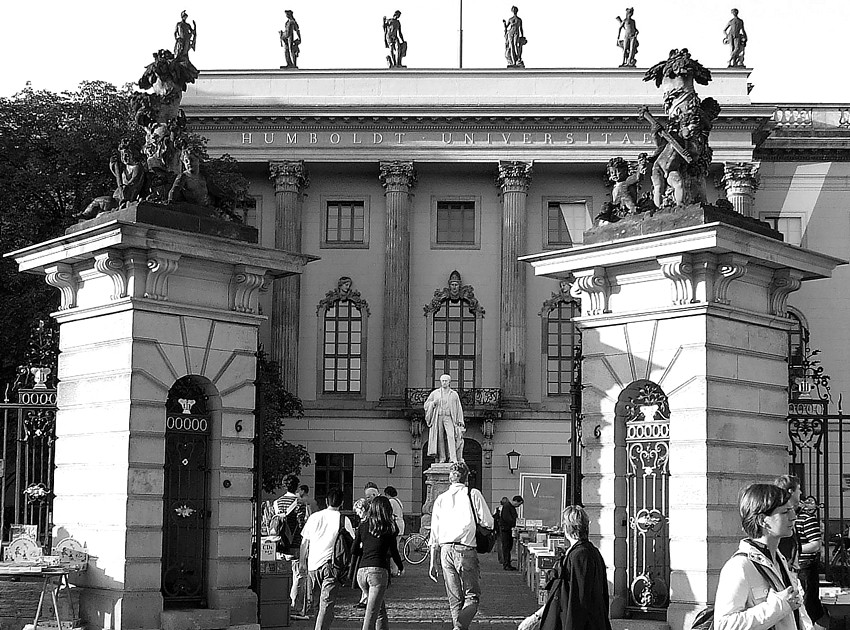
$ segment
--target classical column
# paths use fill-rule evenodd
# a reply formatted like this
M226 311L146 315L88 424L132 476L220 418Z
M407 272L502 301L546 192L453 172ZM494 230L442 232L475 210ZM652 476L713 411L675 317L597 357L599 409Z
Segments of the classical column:
M401 403L404 398L404 391L407 386L408 363L409 309L409 261L410 239L409 231L410 191L416 183L416 175L412 162L393 161L380 163L380 180L385 189L386 205L386 240L383 327L382 402Z
M282 381L287 391L297 394L298 350L300 306L300 275L294 275L273 281L271 336L271 358L280 365ZM270 162L270 179L274 181L276 206L275 249L297 253L301 253L301 220L302 192L309 184L309 178L303 161Z
M526 319L526 282L527 266L516 259L526 252L527 226L526 203L531 178L532 163L513 161L501 161L496 185L501 189L502 211L500 321L501 363L500 386L502 390L502 400L508 405L526 403L525 388L525 372L526 364L525 351L527 326Z
M735 211L745 216L754 216L754 196L759 184L759 162L726 162L724 166L724 175L721 182L725 185L727 199L733 206Z

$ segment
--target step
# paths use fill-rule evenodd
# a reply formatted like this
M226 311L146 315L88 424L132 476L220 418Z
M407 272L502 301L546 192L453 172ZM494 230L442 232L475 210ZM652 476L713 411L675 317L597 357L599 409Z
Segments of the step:
M160 620L162 630L226 630L230 625L230 610L202 609L188 609L186 610L171 610L161 611Z
M666 621L639 619L611 619L612 630L671 630L669 625Z

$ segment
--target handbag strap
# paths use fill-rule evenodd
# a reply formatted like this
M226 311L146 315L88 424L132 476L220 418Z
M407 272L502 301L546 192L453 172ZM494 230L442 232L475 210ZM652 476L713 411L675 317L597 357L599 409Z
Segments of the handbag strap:
M470 505L471 510L473 515L474 523L477 529L478 524L479 524L476 511L472 501L471 494L471 488L468 488L468 497Z

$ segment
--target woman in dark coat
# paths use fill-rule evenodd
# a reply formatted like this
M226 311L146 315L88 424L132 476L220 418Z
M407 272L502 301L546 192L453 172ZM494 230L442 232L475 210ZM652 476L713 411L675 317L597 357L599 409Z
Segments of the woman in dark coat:
M572 545L556 566L553 577L546 586L548 593L545 605L536 613L521 624L519 630L536 625L535 615L540 617L540 630L611 630L609 615L609 595L606 568L603 558L595 546L588 541L589 518L583 508L578 506L568 506L563 513L562 518L565 536Z

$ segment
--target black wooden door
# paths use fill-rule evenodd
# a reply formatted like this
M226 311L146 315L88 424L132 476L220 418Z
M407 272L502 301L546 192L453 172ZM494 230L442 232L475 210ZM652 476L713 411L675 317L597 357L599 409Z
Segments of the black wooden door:
M166 423L165 480L164 495L162 579L161 586L165 608L201 608L206 606L207 543L208 535L207 521L209 510L207 493L209 468L208 461L209 420L207 416L168 413Z

